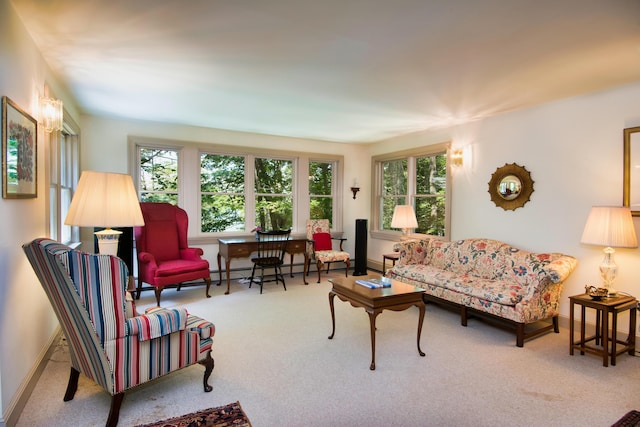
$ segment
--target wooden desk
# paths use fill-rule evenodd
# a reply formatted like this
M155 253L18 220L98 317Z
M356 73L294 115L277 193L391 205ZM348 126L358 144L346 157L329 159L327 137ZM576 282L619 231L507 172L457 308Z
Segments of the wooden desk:
M225 257L225 263L227 287L225 294L230 294L230 267L231 259L236 258L246 258L250 257L251 253L256 252L258 247L259 241L254 238L237 238L233 239L218 239L219 247L219 251L217 256L217 260L219 273L219 280L222 284L222 277L221 258ZM306 250L307 240L304 238L293 238L288 241L286 251L290 256L290 276L293 277L293 258L295 254L304 254L303 282L308 285L306 278L309 258Z

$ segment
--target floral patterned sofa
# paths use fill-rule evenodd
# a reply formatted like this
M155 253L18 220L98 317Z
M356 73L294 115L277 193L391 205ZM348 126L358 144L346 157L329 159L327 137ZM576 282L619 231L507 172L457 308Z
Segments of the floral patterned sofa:
M425 288L424 300L449 303L460 309L462 326L466 326L469 314L479 314L503 321L515 327L518 347L523 347L524 340L553 329L558 334L558 316L563 283L578 264L576 258L558 253L534 253L525 251L496 240L476 238L449 242L433 239L397 243L393 248L401 254L398 262L385 273L387 277Z

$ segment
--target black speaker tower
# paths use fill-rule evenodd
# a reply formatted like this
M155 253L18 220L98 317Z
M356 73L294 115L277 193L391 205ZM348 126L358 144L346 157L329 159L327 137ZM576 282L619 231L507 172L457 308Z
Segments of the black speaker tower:
M355 264L353 276L367 275L367 219L356 219L355 228Z

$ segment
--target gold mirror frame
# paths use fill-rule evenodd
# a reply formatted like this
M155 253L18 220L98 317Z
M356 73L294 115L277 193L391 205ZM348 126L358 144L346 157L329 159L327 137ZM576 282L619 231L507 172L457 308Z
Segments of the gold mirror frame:
M623 168L624 172L623 177L623 206L629 207L633 216L640 216L640 210L636 210L640 208L640 174L636 172L632 174L633 171L631 167L632 159L635 159L634 165L640 165L640 127L633 127L624 129L624 159Z
M525 167L513 163L497 168L492 175L488 185L489 187L488 191L492 200L498 207L502 207L505 210L514 210L523 206L528 202L533 191L533 186L534 182L531 178L530 173ZM505 197L499 190L500 184L507 178L512 179L511 176L515 176L521 182L520 190L516 197Z

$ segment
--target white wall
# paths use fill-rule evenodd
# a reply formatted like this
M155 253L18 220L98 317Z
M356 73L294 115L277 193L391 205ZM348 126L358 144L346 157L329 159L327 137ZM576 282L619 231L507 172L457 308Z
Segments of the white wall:
M497 239L527 250L542 252L561 252L575 256L579 261L578 268L565 284L561 312L565 316L569 315L568 296L584 292L585 284L599 285L598 265L603 257L602 248L579 244L586 217L592 205L622 205L623 189L623 128L640 126L640 82L606 91L563 100L461 126L397 138L376 144L371 151L371 155L445 141L452 141L453 146L471 146L472 158L462 169L454 171L452 195L452 239L483 237ZM514 211L504 211L491 201L488 191L488 183L495 168L514 162L530 171L534 184L534 191L529 202ZM620 269L616 285L618 290L640 297L640 254L638 249L618 249L615 257ZM369 246L369 258L379 257L392 248L392 242L372 240ZM640 231L640 218L634 220L637 232Z
M39 130L37 140L37 199L0 199L0 309L0 400L1 426L10 417L17 400L47 349L58 323L47 299L21 248L22 244L36 237L46 236L48 224L45 173L45 148L49 139ZM36 119L39 96L45 93L45 81L72 112L76 110L64 91L51 75L49 69L7 0L0 0L0 94L8 97Z

